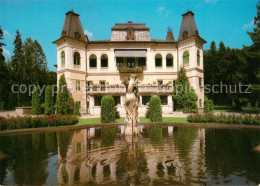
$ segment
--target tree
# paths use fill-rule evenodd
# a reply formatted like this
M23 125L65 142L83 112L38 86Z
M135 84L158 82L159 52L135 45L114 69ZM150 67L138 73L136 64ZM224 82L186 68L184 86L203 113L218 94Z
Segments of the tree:
M116 118L115 105L114 98L110 95L106 95L102 97L101 102L101 122L104 123L114 122Z
M76 115L80 115L80 110L79 112L80 107L80 103L81 102L77 101L75 102L74 103L74 109L73 114Z
M54 106L55 104L54 97L55 99L54 95L54 91L53 93L52 88L49 84L46 88L45 93L45 115L50 115L55 113L55 109Z
M150 121L155 122L161 122L162 120L162 115L161 100L159 96L153 96L150 98L149 105L149 117Z
M254 25L257 27L255 27L253 32L247 32L251 38L254 44L254 47L258 48L259 50L260 46L260 0L256 6L257 8L257 14L254 19Z
M40 99L39 90L36 86L33 91L32 98L32 106L31 113L36 115L40 115L41 113L41 106Z
M212 112L214 109L213 101L212 100L207 98L206 96L204 99L204 111L205 113Z
M60 77L59 82L58 92L56 104L57 112L58 114L62 114L65 115L70 114L70 110L71 104L70 94L68 90L66 80L64 74Z
M197 96L194 89L192 88L186 75L185 69L182 67L178 73L178 76L174 86L173 97L175 108L178 110L183 110L183 112L197 112L198 109L197 104L198 97Z
M5 58L3 52L3 46L5 46L5 44L1 42L2 39L3 41L3 32L0 25L0 100L1 107L0 109L5 109L6 104L6 100L8 100L8 96L9 92L7 88L9 84L9 71L6 63L5 62Z

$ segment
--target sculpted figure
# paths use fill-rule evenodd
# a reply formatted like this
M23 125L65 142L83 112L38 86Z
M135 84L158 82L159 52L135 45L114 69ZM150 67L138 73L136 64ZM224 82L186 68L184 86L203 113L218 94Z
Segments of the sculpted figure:
M138 109L139 97L137 84L138 82L137 76L135 74L131 74L130 79L126 79L125 83L126 85L126 91L125 102L124 106L126 111L126 117L125 121L127 122L127 126L125 130L125 135L131 135L136 134L138 133L137 129L138 113Z

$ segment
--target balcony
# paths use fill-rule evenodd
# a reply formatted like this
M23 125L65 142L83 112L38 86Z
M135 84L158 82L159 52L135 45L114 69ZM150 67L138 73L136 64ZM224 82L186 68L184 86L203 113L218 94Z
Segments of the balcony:
M105 86L96 86L94 85L88 88L87 89L87 94L91 95L98 94L124 94L126 93L126 89L124 85L120 85L112 86L109 85ZM164 85L160 86L154 85L139 85L138 88L138 92L142 94L147 93L155 94L158 93L172 93L173 91L173 87L171 86Z
M122 66L123 67L118 67L120 73L142 73L143 71L143 66L134 67L130 67Z

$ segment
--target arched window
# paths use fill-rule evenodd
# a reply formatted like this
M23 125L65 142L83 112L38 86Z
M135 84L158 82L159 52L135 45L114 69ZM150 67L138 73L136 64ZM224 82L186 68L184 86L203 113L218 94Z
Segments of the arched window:
M200 66L200 53L198 49L197 54L197 66Z
M155 66L157 67L161 67L162 65L162 55L160 54L156 54L155 59Z
M77 52L75 52L73 58L74 56L74 65L80 65L80 54Z
M169 67L173 67L173 55L171 54L167 54L166 59L166 66Z
M61 63L64 67L65 63L65 52L63 50L61 53Z
M95 54L91 54L89 58L89 64L90 68L96 68L97 66L97 58Z
M106 54L102 54L104 55L101 55L101 67L108 67L108 56Z
M184 65L188 65L189 63L189 52L187 51L186 50L183 54L183 63Z

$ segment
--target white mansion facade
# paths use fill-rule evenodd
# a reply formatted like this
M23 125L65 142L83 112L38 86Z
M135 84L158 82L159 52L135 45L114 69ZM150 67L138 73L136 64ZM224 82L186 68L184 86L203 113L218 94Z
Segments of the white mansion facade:
M66 12L66 17L61 35L59 39L53 42L57 45L57 80L64 74L74 101L79 101L81 106L81 112L93 115L100 115L100 111L101 99L103 95L109 94L113 96L117 105L117 109L121 115L125 115L124 102L125 88L123 83L132 73L136 74L140 82L138 87L138 91L140 95L139 114L144 116L150 96L155 95L160 96L162 103L162 109L164 114L168 114L173 113L174 107L174 100L172 99L173 85L177 77L178 70L183 66L191 84L195 90L198 96L198 108L203 111L204 95L203 82L204 82L203 59L203 45L207 42L200 37L194 18L193 12L189 11L182 15L182 22L178 39L179 40L175 40L172 32L169 28L165 40L155 40L150 38L150 29L143 24L129 22L116 24L111 30L111 40L97 40L91 41L85 35L78 15L72 11Z

